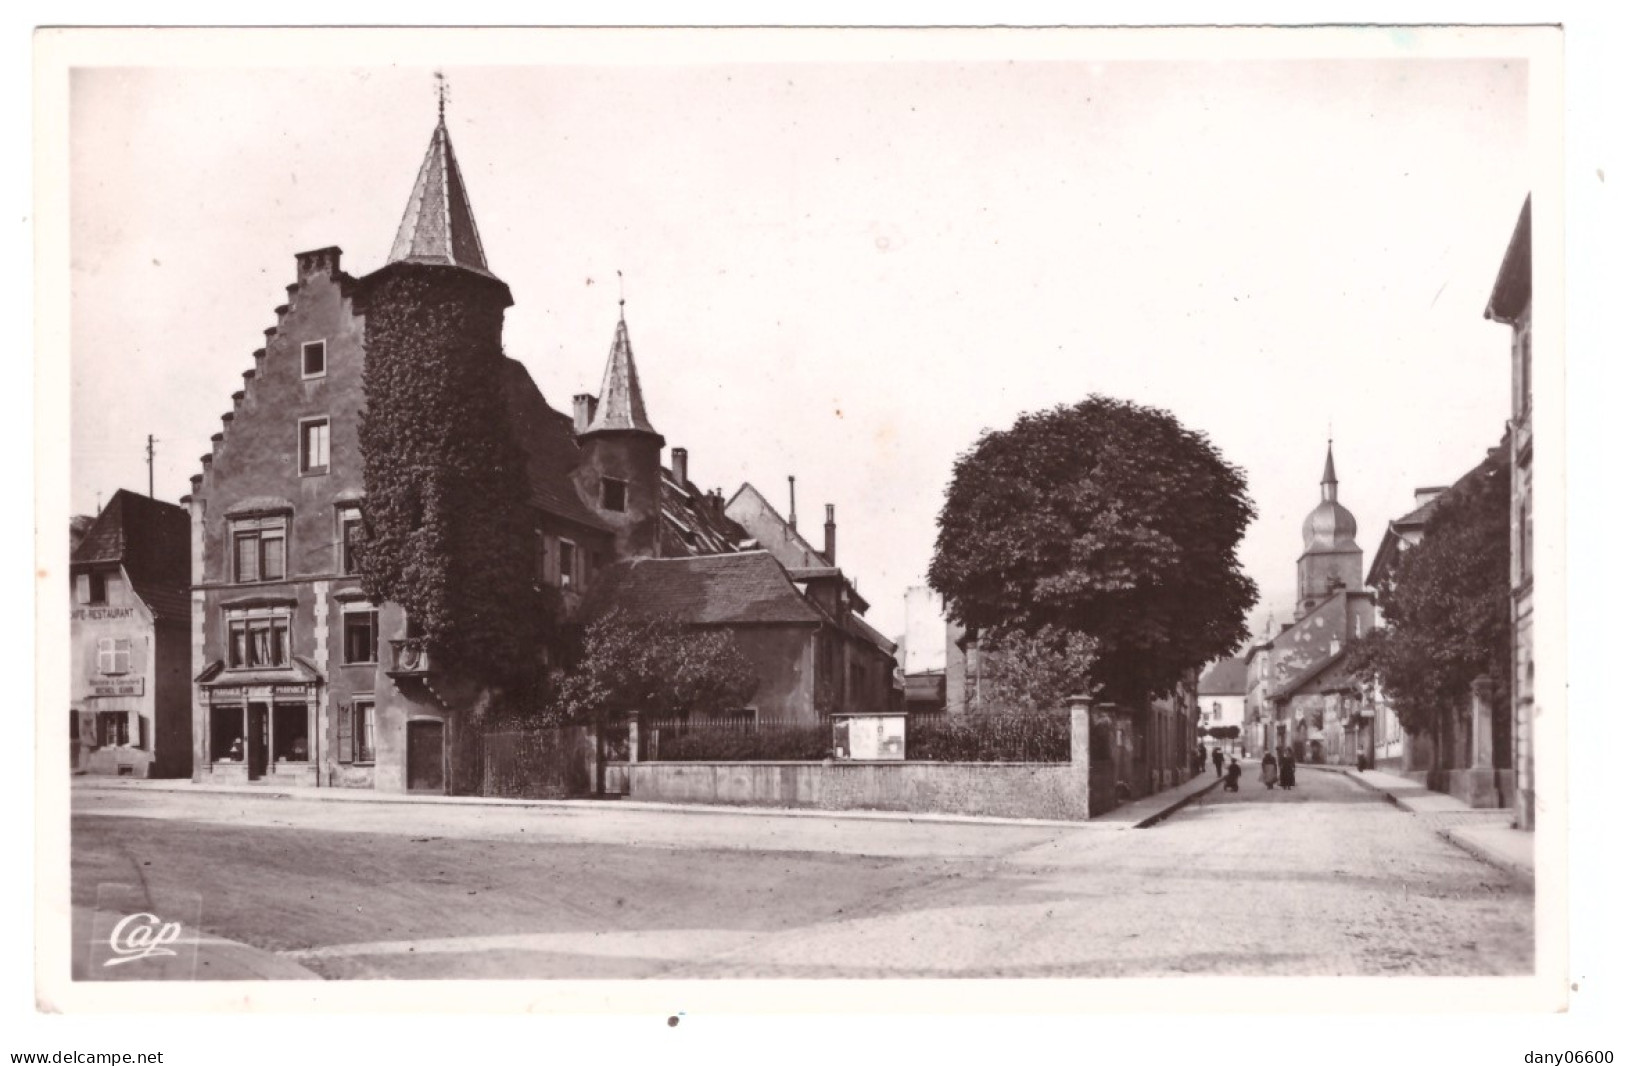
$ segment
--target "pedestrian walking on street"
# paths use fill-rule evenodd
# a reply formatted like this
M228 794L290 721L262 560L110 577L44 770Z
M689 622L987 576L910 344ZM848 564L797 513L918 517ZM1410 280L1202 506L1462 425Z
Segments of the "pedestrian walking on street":
M1224 791L1239 792L1239 783L1241 772L1238 761L1232 759L1225 773L1224 782Z
M1281 785L1284 790L1292 790L1295 786L1295 760L1292 752L1289 748L1282 751L1279 768Z
M1224 755L1216 745L1212 752L1212 758L1215 768L1216 775L1222 775L1224 767Z
M1206 756L1204 751L1200 744L1193 749L1192 758L1192 772L1193 776L1201 776L1205 771Z
M1266 751L1262 759L1261 779L1268 790L1273 790L1277 781L1277 763L1273 754Z

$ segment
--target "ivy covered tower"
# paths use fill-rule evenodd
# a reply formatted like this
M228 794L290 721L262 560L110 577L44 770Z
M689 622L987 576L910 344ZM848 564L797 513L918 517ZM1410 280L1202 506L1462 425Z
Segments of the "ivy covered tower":
M1363 553L1356 542L1357 523L1352 513L1338 502L1336 476L1331 441L1329 441L1321 485L1321 500L1305 519L1303 526L1304 550L1298 561L1298 597L1295 615L1300 619L1341 589L1355 591L1363 588Z
M503 317L513 298L488 266L446 124L442 97L440 114L386 265L362 280L359 302L365 316L365 412L359 434L365 465L365 544L362 554L363 581L370 597L400 605L410 623L405 637L447 671L485 690L510 683L515 666L535 652L530 611L515 602L515 590L530 587L532 542L523 456L510 432L504 395Z
M601 519L614 530L616 558L651 557L659 554L661 451L665 442L648 418L625 322L624 300L599 395L595 402L588 396L586 426L576 437L582 455L576 474L577 489Z

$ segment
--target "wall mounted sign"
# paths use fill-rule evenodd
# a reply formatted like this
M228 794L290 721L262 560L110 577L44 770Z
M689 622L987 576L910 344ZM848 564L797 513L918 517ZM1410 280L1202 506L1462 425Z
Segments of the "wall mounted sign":
M144 678L101 679L90 681L90 694L95 697L140 696L144 695Z

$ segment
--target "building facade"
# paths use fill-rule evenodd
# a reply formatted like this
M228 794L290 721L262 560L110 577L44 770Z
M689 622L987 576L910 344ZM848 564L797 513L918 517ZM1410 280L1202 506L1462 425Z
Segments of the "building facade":
M182 508L120 489L91 523L76 531L70 560L71 600L70 629L70 723L71 765L74 772L139 777L183 777L191 773L191 721L189 692L188 517Z
M1248 675L1247 659L1240 657L1229 657L1211 664L1202 674L1197 688L1198 729L1235 729L1238 735L1232 739L1220 739L1213 741L1228 751L1246 755L1257 748L1248 744L1246 703Z
M1532 198L1525 198L1485 311L1485 317L1510 327L1512 416L1509 424L1512 480L1509 522L1511 535L1512 687L1512 761L1514 781L1514 825L1528 830L1534 827L1536 808L1533 741L1533 721L1540 715L1534 688L1535 659L1533 642L1534 566L1532 459L1532 411L1533 387L1532 334L1532 267L1531 216Z
M480 722L492 703L493 680L433 652L399 604L370 600L361 580L368 479L361 444L368 371L413 370L425 352L451 369L435 402L472 407L518 460L516 505L532 535L532 586L572 619L600 576L629 561L733 555L753 546L751 533L726 515L720 492L703 493L689 480L687 451L673 448L670 469L661 463L665 440L648 417L624 313L615 328L600 391L575 395L570 415L551 407L521 363L503 354L501 325L513 296L488 266L443 113L420 169L386 264L360 279L345 272L335 246L299 253L294 280L227 413L186 499L191 527L192 772L194 779L397 791L464 792L479 788ZM833 514L824 557L795 568L771 560L814 613L824 608L843 636L822 654L840 675L841 706L891 699L891 645L858 618L865 606L833 563ZM425 465L407 478L422 508L458 495ZM492 518L475 508L443 517L453 532ZM565 650L543 642L538 657L556 665ZM761 651L762 663L776 667L783 658L776 647Z

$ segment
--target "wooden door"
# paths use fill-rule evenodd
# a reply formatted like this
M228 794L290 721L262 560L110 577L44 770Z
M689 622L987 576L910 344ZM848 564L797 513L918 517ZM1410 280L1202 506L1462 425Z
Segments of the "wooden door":
M407 722L407 790L444 792L444 724L438 721L423 720Z
M263 777L267 771L269 750L269 716L268 709L263 703L249 706L248 776L251 780Z

